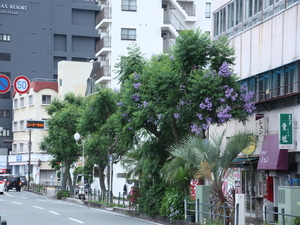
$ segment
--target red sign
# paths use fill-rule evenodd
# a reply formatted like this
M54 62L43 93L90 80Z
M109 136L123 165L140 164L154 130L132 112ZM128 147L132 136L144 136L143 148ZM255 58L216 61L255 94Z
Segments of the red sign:
M6 173L7 170L5 169L0 169L0 173Z
M21 94L24 94L28 92L30 87L30 82L28 78L24 76L18 76L14 81L14 87L15 91Z
M5 93L10 90L11 84L11 82L9 78L5 75L0 74L0 93Z
M191 179L190 186L190 195L191 199L195 199L196 197L196 187L197 185L201 185L201 182L197 179Z
M26 128L29 129L44 129L45 127L45 122L44 120L40 120L36 121L37 120L27 120Z

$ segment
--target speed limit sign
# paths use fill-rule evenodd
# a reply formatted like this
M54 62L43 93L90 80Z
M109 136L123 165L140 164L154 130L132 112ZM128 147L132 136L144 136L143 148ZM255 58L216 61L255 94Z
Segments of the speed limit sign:
M14 81L14 87L15 91L21 94L23 94L29 91L30 86L30 82L28 78L24 76L18 76Z

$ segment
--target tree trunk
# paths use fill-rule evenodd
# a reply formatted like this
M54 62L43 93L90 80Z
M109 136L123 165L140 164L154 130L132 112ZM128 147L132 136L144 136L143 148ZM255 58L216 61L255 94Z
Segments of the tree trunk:
M105 181L105 174L104 176L105 165L99 165L98 169L99 175L99 180L101 191L105 191L106 190Z

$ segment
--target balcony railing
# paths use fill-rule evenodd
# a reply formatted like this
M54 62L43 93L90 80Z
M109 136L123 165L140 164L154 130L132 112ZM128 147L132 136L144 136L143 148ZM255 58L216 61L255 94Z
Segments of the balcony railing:
M300 81L296 82L286 85L260 92L254 94L253 99L254 102L257 103L265 102L278 99L281 98L287 97L293 95L299 94L300 92Z
M96 19L96 25L98 25L102 20L106 19L110 19L112 18L111 15L111 7L105 7L97 14Z
M103 48L111 48L111 37L109 36L105 36L99 40L96 44L96 52L98 52Z
M111 72L110 70L111 66L109 65L103 65L105 66L101 66L100 68L96 73L95 80L97 80L103 77L109 77L111 76Z

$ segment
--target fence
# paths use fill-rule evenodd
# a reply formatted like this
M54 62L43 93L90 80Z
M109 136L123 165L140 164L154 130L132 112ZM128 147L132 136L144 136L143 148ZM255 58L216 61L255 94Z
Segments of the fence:
M209 204L201 203L200 202L198 198L195 202L189 202L185 199L184 203L185 215L185 219L190 222L197 222L195 223L204 222L202 223L210 222L210 223L217 220L220 221L221 219L224 225L229 224L234 224L238 225L239 218L238 217L238 213L236 213L236 217L231 215L234 215L234 213L239 211L239 204L236 204L236 207L230 207L226 202L222 205L218 206L218 205ZM207 222L205 217L203 221L199 221L200 215L201 214L208 215L209 222L208 220ZM202 211L200 210L200 206L204 206L204 207L208 208L208 211Z
M281 223L278 222L276 218L277 223L265 221L266 224L283 224L281 225L290 224L296 224L296 225L300 224L300 216L293 215L287 214L285 214L285 209L283 208L282 207L281 212L268 211L266 210L266 206L264 206L264 218L267 218L267 214L277 215L278 219L280 219Z

